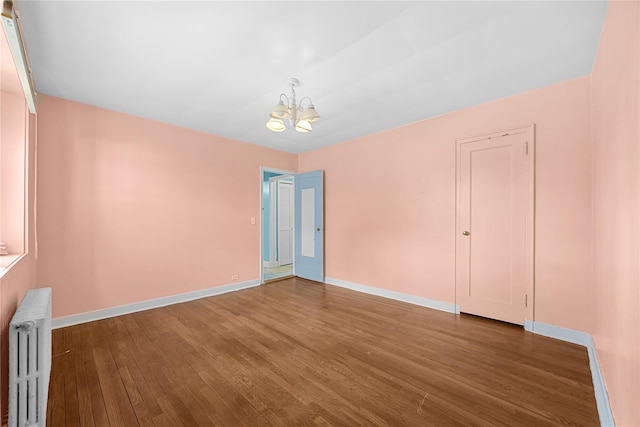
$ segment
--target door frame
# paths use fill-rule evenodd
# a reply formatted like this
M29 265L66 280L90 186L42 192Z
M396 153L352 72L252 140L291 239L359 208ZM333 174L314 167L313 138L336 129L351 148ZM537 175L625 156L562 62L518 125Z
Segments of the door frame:
M291 223L295 227L294 197L295 199L294 186L294 175L282 175L269 178L269 192L270 196L269 200L270 204L269 211L269 258L270 268L281 266L280 257L274 255L280 252L279 244L280 240L279 237L278 221L280 209L279 199L272 197L273 193L279 198L279 186L281 181L285 182L291 186L291 196L292 202L290 207ZM295 228L291 230L292 234L292 243L291 250L293 254L294 244L293 237L295 233ZM291 264L293 265L293 260Z
M529 205L526 211L525 227L526 253L525 277L526 277L524 302L522 302L525 307L524 326L526 330L528 323L535 320L535 150L535 124L529 124L471 137L456 140L456 174L455 183L456 187L455 212L455 229L454 242L455 246L454 289L454 298L459 312L459 307L457 299L458 275L457 269L459 249L457 245L457 235L463 231L459 222L459 208L461 201L460 179L461 167L461 148L462 144L485 140L512 134L525 133L527 140L527 144L529 168L529 195L528 199Z
M295 178L296 172L267 166L260 165L259 184L259 207L260 205L259 213L259 258L260 284L264 284L264 269L263 260L264 254L263 247L264 241L263 237L264 231L263 227L264 213L264 208L269 209L269 206L264 207L263 198L264 172L278 173L284 175L288 175L292 176L295 183ZM295 258L292 265L294 276L295 274ZM293 218L294 231L295 233L295 218ZM294 242L294 250L295 248L295 240ZM295 199L295 193L294 195L294 201Z

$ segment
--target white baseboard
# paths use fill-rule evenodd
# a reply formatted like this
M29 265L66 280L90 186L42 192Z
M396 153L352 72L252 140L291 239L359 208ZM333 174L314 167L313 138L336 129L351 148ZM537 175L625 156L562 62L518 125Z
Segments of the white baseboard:
M411 295L389 290L368 286L330 277L325 277L325 283L331 285L337 286L373 295L379 296L404 302L429 308L452 313L459 314L459 304L451 303Z
M52 320L52 329L60 328L132 313L203 298L254 287L260 285L260 279L253 280L216 287L170 296L133 303L74 315L57 318Z
M591 335L587 333L544 323L527 320L525 323L525 330L541 335L584 346L587 347L593 347L593 341Z
M608 395L600 368L594 345L587 347L589 355L589 359L597 405L601 426L606 427L614 427L615 423L609 401Z
M594 390L601 427L611 427L615 426L607 392L599 365L592 336L587 333L543 323L527 320L525 323L525 330L538 334L584 346L587 348Z

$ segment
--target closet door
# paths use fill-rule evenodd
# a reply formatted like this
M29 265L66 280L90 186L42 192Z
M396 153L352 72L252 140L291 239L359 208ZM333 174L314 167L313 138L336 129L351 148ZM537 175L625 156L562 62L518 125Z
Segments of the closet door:
M460 143L458 147L458 220L456 242L456 299L461 311L522 325L525 321L526 290L530 272L529 257L531 241L528 234L531 193L531 179L528 143L528 134L524 132L507 133L503 135Z

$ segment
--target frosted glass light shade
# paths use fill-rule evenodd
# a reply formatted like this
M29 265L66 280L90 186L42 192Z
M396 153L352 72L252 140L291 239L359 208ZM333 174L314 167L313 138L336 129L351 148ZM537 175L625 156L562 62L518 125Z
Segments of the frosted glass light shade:
M270 130L274 132L282 132L286 130L286 126L284 124L282 120L275 118L270 118L266 124L266 127Z
M302 120L305 120L311 123L317 121L320 117L315 108L313 104L311 104L303 113L301 117Z
M272 110L269 116L275 119L285 119L289 117L290 117L290 113L289 109L281 100Z
M300 120L296 123L295 130L299 132L304 133L311 132L312 130L311 124L306 120Z

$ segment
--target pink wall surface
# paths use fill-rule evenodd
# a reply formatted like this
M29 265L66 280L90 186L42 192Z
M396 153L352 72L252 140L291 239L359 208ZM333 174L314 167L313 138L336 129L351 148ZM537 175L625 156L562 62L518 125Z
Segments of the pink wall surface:
M35 140L35 116L29 116L30 124L27 186L27 224L26 233L27 237L26 246L26 255L22 258L0 277L0 413L3 423L6 423L8 414L8 337L8 329L9 323L22 299L26 291L36 287L37 278L35 265L37 257L34 232L35 218L35 151L36 147ZM0 96L5 96L2 92Z
M40 254L38 265L39 283L51 286L54 294L53 314L55 318L259 278L261 165L291 170L296 168L296 155L281 152L56 98L44 96L39 100L38 121L38 234Z
M24 155L25 147L26 105L24 95L2 91L1 95L0 120L0 240L6 243L9 253L24 253L24 186L25 168Z
M4 426L7 422L8 412L8 326L26 291L35 287L37 278L35 266L36 260L34 227L35 223L35 116L29 115L29 127L25 129L26 105L13 60L11 56L4 32L0 29L0 146L5 145L0 151L0 155L5 152L6 144L11 137L11 151L15 161L19 161L20 165L12 165L9 158L3 158L1 184L2 204L22 202L26 196L26 216L23 210L22 214L26 219L26 224L18 217L20 210L5 209L1 227L11 223L14 230L2 228L3 237L7 233L22 234L22 229L26 226L26 240L21 243L26 254L1 275L0 280L0 417ZM13 167L11 172L24 175L24 159L17 149L25 147L25 137L28 137L28 146L26 194L17 194L24 189L25 183L16 183L12 175L6 167ZM13 218L6 218L8 213ZM14 236L6 239L13 240Z
M455 140L534 123L536 127L536 266L535 321L589 332L591 314L590 231L591 218L590 97L590 77L586 76L394 129L299 155L299 171L325 169L325 237L326 275L334 278L446 302L455 302Z
M640 426L640 186L640 3L610 1L592 76L593 140L593 224L594 254L593 337L616 424L620 426Z
M36 287L36 263L37 255L35 251L35 217L34 213L35 199L35 132L30 132L27 186L27 218L26 233L27 237L26 246L27 254L16 263L0 277L0 413L3 425L7 422L9 393L9 323L25 294L28 290ZM35 117L30 115L31 128L34 130ZM26 103L24 107L26 112ZM0 96L4 96L3 92Z
M1 387L0 396L0 413L2 417L3 426L5 425L8 415L8 397L9 385L8 381L9 359L9 341L8 332L9 324L24 295L28 290L36 287L36 282L35 255L31 253L18 261L0 280L0 331L1 335L0 352L0 383Z
M9 92L18 94L22 94L23 90L19 78L4 31L4 26L0 31L0 89L5 92Z

